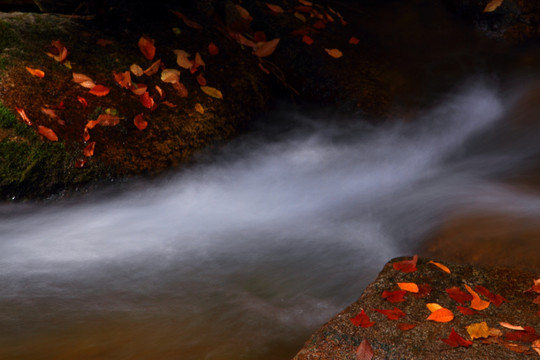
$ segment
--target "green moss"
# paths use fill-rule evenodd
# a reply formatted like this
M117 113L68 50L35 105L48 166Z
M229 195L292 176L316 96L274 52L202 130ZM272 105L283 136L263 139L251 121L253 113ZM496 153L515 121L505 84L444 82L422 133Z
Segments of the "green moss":
M0 21L0 55L6 48L15 46L19 40L18 37L11 27L8 23L4 21Z
M1 104L0 105L0 128L5 129L9 129L13 130L16 135L24 138L30 141L34 141L38 139L38 137L33 129L21 121L17 119L16 115L12 111Z

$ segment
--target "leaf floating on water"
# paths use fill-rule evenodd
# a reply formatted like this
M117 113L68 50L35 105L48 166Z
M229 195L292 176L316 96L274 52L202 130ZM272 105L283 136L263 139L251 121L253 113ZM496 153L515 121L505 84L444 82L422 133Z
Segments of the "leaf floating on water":
M356 351L356 360L372 360L373 356L374 356L374 352L371 346L366 338L364 338L358 347Z
M111 90L107 87L102 85L96 85L90 89L89 93L100 97L106 96L110 91Z
M139 39L138 44L137 44L141 52L148 60L152 60L153 59L155 55L156 49L154 45L154 40L144 36L143 36Z
M450 269L446 266L440 263L432 261L427 262L436 266L442 270L443 271L449 274L451 273Z
M413 272L417 270L416 266L418 258L419 257L415 254L411 260L405 260L397 262L396 262L392 264L394 269L397 270L408 273Z
M142 112L134 117L134 125L141 131L145 129L148 125L147 121L144 120L144 115Z
M466 284L464 285L466 289L471 295L472 296L471 307L472 308L476 310L483 310L489 307L490 302L488 301L482 300L476 292Z
M49 140L54 142L58 141L58 137L57 136L52 129L49 128L41 125L38 125L38 133L40 134Z
M413 283L397 283L397 284L399 288L408 292L414 293L418 293L419 292L419 288L417 284Z
M491 0L485 7L483 11L484 13L488 12L492 12L498 8L503 2L505 0Z
M39 78L44 78L45 74L42 70L31 68L27 66L26 65L26 70L31 74Z
M92 141L84 148L83 153L84 156L89 157L93 156L95 148L96 142L94 141Z
M468 340L466 340L462 337L452 328L449 337L445 339L440 339L444 342L452 347L456 347L460 346L467 347L472 345L472 341Z
M369 328L375 324L375 322L371 322L368 316L363 309L362 310L359 314L354 317L350 319L351 323L357 326L365 328Z
M24 109L16 107L15 108L16 112L20 115L23 121L29 126L33 125L32 124L32 123L26 114Z
M253 54L258 57L265 57L270 56L274 52L278 45L280 41L280 37L263 43L258 43L256 48Z
M454 318L454 314L450 310L445 308L441 308L433 312L428 316L427 320L431 320L437 322L449 322L453 320Z
M335 48L333 49L325 49L327 48L323 49L332 57L338 59L336 58L340 58L344 55L343 54L340 50Z
M213 87L205 86L201 86L201 90L206 94L209 96L219 99L223 99L223 95L222 95L221 91Z

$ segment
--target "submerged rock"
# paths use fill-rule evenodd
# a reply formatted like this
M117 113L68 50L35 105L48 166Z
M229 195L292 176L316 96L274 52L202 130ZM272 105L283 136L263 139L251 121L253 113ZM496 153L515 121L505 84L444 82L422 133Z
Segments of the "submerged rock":
M540 306L537 302L539 294L531 289L540 274L501 267L483 267L445 263L451 273L446 272L425 258L419 258L416 271L407 273L395 269L393 265L405 258L399 258L387 263L375 281L369 285L357 301L324 325L307 341L293 360L321 359L332 360L355 359L357 351L363 340L367 340L374 352L374 359L522 359L527 356L533 357L536 353L532 346L533 342L540 338ZM427 307L428 303L435 303L451 311L455 317L447 322L437 322L427 319L431 312ZM383 292L401 290L396 283L415 283L421 288L418 293L407 292L383 299ZM471 310L471 296L466 289L468 285L482 300L491 302L485 310ZM452 346L441 340L449 338L452 329L466 341L473 341L469 346ZM489 333L473 339L466 328L474 324L478 328L489 329ZM398 308L402 313L397 320L392 320L376 310L387 310ZM358 316L363 310L370 320L355 326L351 320ZM462 294L451 298L447 289L457 288ZM521 326L524 330L513 330L505 327L500 323Z

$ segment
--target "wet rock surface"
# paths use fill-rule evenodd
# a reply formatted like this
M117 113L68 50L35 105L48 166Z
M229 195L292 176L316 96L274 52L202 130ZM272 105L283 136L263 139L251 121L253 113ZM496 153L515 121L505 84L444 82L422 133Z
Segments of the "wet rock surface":
M416 271L407 273L394 269L393 264L408 258L398 258L387 263L375 281L369 285L358 300L319 329L305 344L304 348L295 356L294 360L315 359L355 359L357 350L364 339L368 341L374 352L373 359L511 359L535 358L539 355L532 349L532 342L540 337L540 305L533 303L538 294L530 290L540 273L499 267L486 267L443 263L451 270L450 275L431 263L429 258L419 258ZM458 305L470 309L470 300L460 303L449 296L446 290L456 286L466 293L465 284L474 289L479 286L485 287L494 295L500 295L506 300L499 304L496 300L483 310L476 310L470 315L464 315L458 309ZM440 339L447 339L453 329L466 340L471 340L467 330L468 325L486 322L494 335L473 340L471 346L452 347ZM421 290L418 294L408 293L404 296L404 301L392 303L382 297L383 291L397 291L399 282L415 282ZM443 323L427 320L430 311L425 305L429 303L436 303L454 313L453 320ZM405 315L395 321L372 309L390 309L399 308ZM367 314L373 325L369 327L356 326L350 321L363 311ZM500 322L523 326L527 330L516 331L501 326ZM400 330L400 324L415 325L411 330ZM428 284L430 291L422 290L422 284ZM484 300L489 301L488 297L480 296Z

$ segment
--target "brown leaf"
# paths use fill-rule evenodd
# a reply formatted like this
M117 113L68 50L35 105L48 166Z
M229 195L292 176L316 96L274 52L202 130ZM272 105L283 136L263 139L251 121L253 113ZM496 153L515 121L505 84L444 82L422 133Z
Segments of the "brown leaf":
M173 10L170 11L179 18L183 20L184 24L189 27L200 30L201 29L203 29L203 27L198 23L189 19L189 18L179 11Z
M156 49L154 45L154 40L144 36L143 36L139 39L138 44L137 44L141 52L148 60L152 60L153 59L155 55Z
M314 41L310 36L306 35L305 34L302 38L302 42L303 42L308 45L312 45L314 42Z
M160 87L157 85L155 85L155 88L158 93L160 97L160 100L163 100L165 98L166 94L164 90Z
M40 134L49 140L54 142L58 141L58 137L57 136L52 129L49 128L41 125L38 125L38 133Z
M41 78L44 78L45 74L42 70L31 68L27 66L26 65L26 70L31 74L34 76Z
M96 41L97 46L98 45L104 47L108 46L113 44L113 41L101 38Z
M206 86L207 84L207 82L203 74L201 72L197 77L196 79L200 86Z
M277 38L263 43L258 43L256 48L253 53L255 56L260 57L265 57L269 56L274 52L278 45L280 40L281 39Z
M143 72L145 75L150 76L151 76L157 73L159 70L161 63L161 59L159 59L156 61L149 67L145 70Z
M205 86L201 86L201 90L206 94L212 97L219 99L223 99L223 95L222 95L221 91L213 87Z
M419 287L419 292L414 294L415 297L420 299L423 298L427 297L431 293L432 289L430 285L426 283L422 284L421 284L417 287Z
M237 4L235 6L237 11L240 16L245 22L250 23L253 19L253 18L247 10L241 6Z
M142 112L134 117L134 125L141 131L145 129L148 125L147 121L144 120L144 115Z
M453 287L445 290L448 295L454 300L462 304L464 304L469 301L473 299L472 295L468 294L460 289L459 287Z
M539 340L535 340L532 344L532 349L535 350L540 356L540 338Z
M74 165L75 168L83 168L86 163L89 160L85 159L80 159L76 160L76 161Z
M47 108L41 107L41 112L46 115L54 119L56 119L59 117L53 109L49 109Z
M169 107L169 108L173 108L177 107L177 105L172 103L168 101L164 101L160 103L163 104Z
M149 94L148 92L144 92L141 96L140 94L140 101L143 106L149 109L151 109L154 107L155 103L153 99Z
M267 37L264 31L258 31L254 33L253 38L256 43L259 42L265 42L267 41Z
M177 61L178 66L185 69L189 69L192 67L192 63L190 59L189 61L190 54L183 50L173 50L174 53L177 57L176 61Z
M15 108L16 112L20 115L23 121L29 126L33 125L32 124L32 123L26 114L24 109L16 107Z
M110 92L110 89L108 87L101 85L96 85L90 89L89 93L100 97L105 96Z
M318 30L324 29L326 27L326 23L324 21L320 20L316 22L313 25L314 28Z
M89 157L93 156L95 148L96 142L94 141L92 141L84 148L83 153L84 156Z
M99 115L96 121L101 126L115 126L119 124L121 118L118 116L107 114L102 114L100 115Z
M180 97L187 97L188 95L188 91L184 84L183 84L179 82L173 84L174 89L175 89Z
M489 328L486 322L482 322L478 323L475 323L467 326L466 329L472 340L479 338L486 338L490 336Z
M134 94L139 96L144 94L147 90L147 85L142 83L138 84L133 83L130 89L132 92Z
M92 79L88 76L84 74L72 72L73 80L73 81L77 83L86 88L90 88L90 89L96 86Z
M331 49L325 49L327 48L323 49L332 57L338 59L336 58L340 58L344 55L343 54L340 50L335 48Z
M374 352L370 344L366 338L365 337L358 347L356 351L356 360L372 360L373 356L374 356Z
M59 62L62 63L66 60L68 53L67 48L58 40L54 40L50 42L52 46L53 46L56 51L56 54L54 53L47 52L46 54L50 57Z
M175 69L163 69L161 73L161 80L166 83L174 83L179 82L180 76L180 71L179 71Z
M205 111L203 107L200 103L196 103L194 107L194 110L199 113L202 114L204 114Z
M355 45L359 44L360 40L356 37L352 36L349 40L349 44L354 45Z

